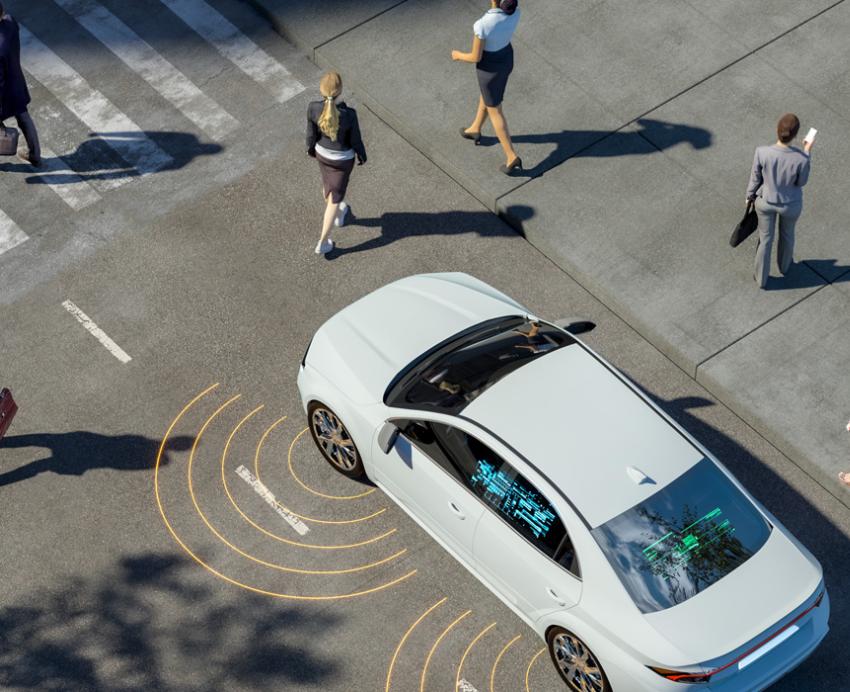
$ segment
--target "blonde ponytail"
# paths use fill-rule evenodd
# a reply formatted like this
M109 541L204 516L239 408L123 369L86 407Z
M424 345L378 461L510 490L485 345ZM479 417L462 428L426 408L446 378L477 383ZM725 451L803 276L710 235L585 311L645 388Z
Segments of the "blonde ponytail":
M323 76L320 83L320 91L324 98L324 108L318 120L317 124L322 133L332 140L336 139L339 128L339 112L334 100L341 93L342 87L342 83L341 76L336 72L330 71Z

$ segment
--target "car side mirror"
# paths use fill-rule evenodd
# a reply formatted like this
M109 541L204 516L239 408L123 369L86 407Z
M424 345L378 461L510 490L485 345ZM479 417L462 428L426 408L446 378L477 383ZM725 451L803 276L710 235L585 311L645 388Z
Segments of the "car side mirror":
M589 332L596 328L596 324L593 322L583 318L573 317L568 318L563 318L554 322L555 325L563 329L573 335L577 335Z
M378 444L381 450L386 454L388 454L395 444L399 433L399 429L393 422L386 421L380 430L378 436Z

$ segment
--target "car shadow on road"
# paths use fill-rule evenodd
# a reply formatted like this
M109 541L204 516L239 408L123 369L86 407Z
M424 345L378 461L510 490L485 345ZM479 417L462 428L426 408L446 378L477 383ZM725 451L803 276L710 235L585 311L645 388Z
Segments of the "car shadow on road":
M139 131L135 132L120 132L90 133L90 138L80 143L73 152L55 157L43 157L43 169L36 169L26 163L0 163L0 172L29 174L25 182L35 185L60 185L76 183L80 181L107 181L138 177L144 174L180 170L199 157L215 155L224 151L224 147L217 143L202 142L193 133L170 131ZM129 162L123 160L109 143L115 144L119 151L133 151L140 157L146 156L151 165L147 169L143 166L135 167Z
M65 433L45 433L7 436L0 441L0 449L39 447L50 451L50 455L24 464L12 470L0 473L0 487L32 478L42 473L49 472L64 475L80 476L92 469L109 468L122 471L152 470L161 442L141 435L107 435L86 431L74 431ZM169 439L160 462L162 466L170 462L168 452L188 450L194 441L192 436L179 436Z
M0 684L5 689L28 690L83 690L87 692L145 690L206 690L210 692L251 689L287 689L321 686L339 677L339 666L332 657L315 652L316 642L340 624L341 616L332 612L311 610L237 589L220 590L209 584L206 573L178 554L149 552L123 558L110 569L91 578L71 577L59 588L19 596L14 604L0 608L0 630L3 634L3 645L0 649Z
M636 122L640 129L630 129L613 132L602 130L573 130L536 134L519 134L510 136L514 144L554 144L555 148L542 160L535 165L513 175L518 178L524 177L535 178L570 158L604 158L653 154L682 143L688 144L694 149L704 149L712 146L713 136L709 130L696 126L673 123L647 118L640 118ZM499 143L495 136L482 136L480 145L489 146Z
M800 668L790 673L770 688L772 692L800 692L834 687L834 680L846 677L846 657L845 644L850 638L850 556L850 538L835 524L782 477L732 438L703 420L694 412L698 409L715 406L714 402L698 396L682 397L668 400L658 396L631 380L644 393L702 444L733 473L735 477L813 553L823 567L825 582L831 599L830 632L822 644Z
M361 243L345 248L337 248L328 253L327 258L332 259L342 255L374 250L406 238L419 236L440 235L450 236L474 233L482 237L515 237L518 233L489 211L451 211L430 213L424 212L387 212L378 217L364 218L355 217L350 211L346 225L380 229L380 235ZM529 220L534 214L533 208L523 205L511 205L500 216L508 214L521 221Z

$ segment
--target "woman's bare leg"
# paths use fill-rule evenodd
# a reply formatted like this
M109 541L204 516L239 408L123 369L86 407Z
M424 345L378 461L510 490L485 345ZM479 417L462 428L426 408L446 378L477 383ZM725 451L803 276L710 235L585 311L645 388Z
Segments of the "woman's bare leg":
M466 134L473 134L481 132L481 130L487 119L488 115L488 111L483 99L480 95L476 115L472 123L466 130Z
M506 121L503 115L501 105L496 107L487 107L487 111L495 131L497 137L502 147L506 157L506 165L509 165L518 157L513 147Z
M325 243L328 236L333 225L334 220L337 216L339 204L332 202L332 194L328 193L326 200L326 207L323 219L323 224L322 231L319 243Z

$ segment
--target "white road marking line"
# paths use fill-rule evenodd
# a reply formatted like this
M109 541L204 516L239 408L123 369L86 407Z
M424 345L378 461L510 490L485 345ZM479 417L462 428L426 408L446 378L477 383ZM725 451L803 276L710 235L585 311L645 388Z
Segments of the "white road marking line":
M240 69L271 92L278 102L283 103L302 92L305 88L286 68L242 33L233 24L202 0L161 0L167 7Z
M48 148L42 145L42 158L43 168L37 169L37 174L31 177L47 185L73 210L78 211L99 201L101 198L97 191L77 174L71 170L67 163Z
M53 0L64 9L130 68L201 129L213 138L220 138L237 128L239 122L205 94L183 74L118 18L95 0Z
M465 679L461 679L458 683L458 692L478 692L477 688Z
M0 209L0 255L26 241L28 237L17 225L17 224Z
M169 165L172 161L171 157L161 149L131 120L111 103L103 94L96 90L78 73L31 33L26 27L20 26L20 35L26 70L58 99L78 118L89 127L142 175L153 173Z
M90 333L114 356L123 363L129 362L132 358L124 351L79 308L71 300L66 300L61 305L78 320L83 326Z
M241 465L236 469L236 473L251 486L260 497L298 533L302 536L309 532L309 528L295 516L288 512L278 504L273 493L243 465Z

